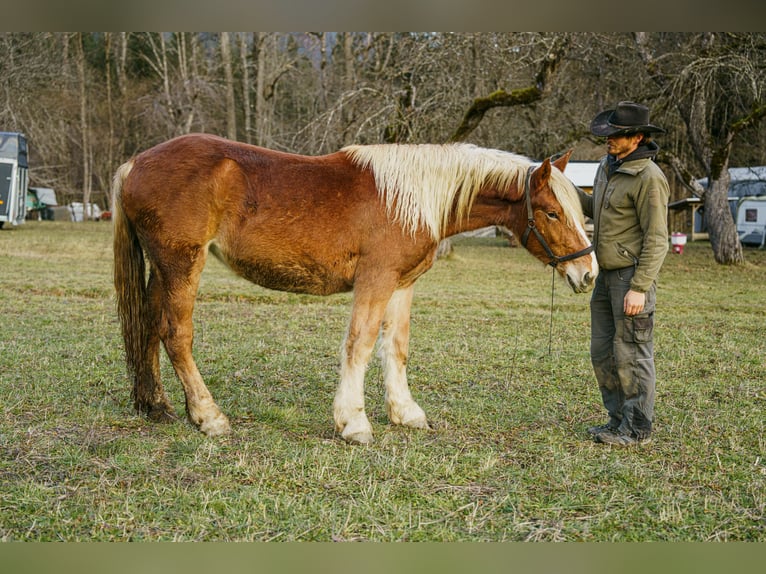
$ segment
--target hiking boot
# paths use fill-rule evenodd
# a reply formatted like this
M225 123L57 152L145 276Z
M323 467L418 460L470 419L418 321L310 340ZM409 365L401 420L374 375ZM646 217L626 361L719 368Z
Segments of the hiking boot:
M594 437L602 433L607 432L612 432L616 431L617 427L609 423L605 423L605 424L594 426L589 427L587 430L588 433Z
M623 433L616 430L608 430L594 436L596 442L606 444L622 447L627 447L641 445L649 443L651 439L648 437L640 439L632 435Z

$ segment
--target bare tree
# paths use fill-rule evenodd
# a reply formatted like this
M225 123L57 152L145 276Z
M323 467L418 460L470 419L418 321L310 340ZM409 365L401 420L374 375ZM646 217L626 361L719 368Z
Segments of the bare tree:
M172 34L164 33L147 33L143 35L150 49L141 55L161 83L161 93L154 96L159 96L160 108L165 114L158 114L157 119L163 120L166 127L166 137L170 137L191 131L196 122L200 121L200 111L199 98L203 81L199 76L197 68L197 60L199 56L198 40L195 34L181 33Z
M91 203L90 199L92 188L91 140L88 116L89 104L87 94L86 69L85 54L83 44L83 34L78 32L75 43L75 55L78 78L80 109L80 135L82 159L82 186L83 220L91 218Z
M228 138L235 141L237 137L236 120L235 93L230 34L227 32L221 32L220 37L220 47L225 80L225 92L226 96L225 100L226 114L226 133Z
M127 67L128 33L124 32L115 33L107 31L104 35L104 48L105 60L104 81L106 93L106 103L108 126L106 156L99 162L97 156L94 165L94 178L99 184L100 189L105 190L109 189L112 175L116 166L124 159L125 149L125 135L128 130L127 125L126 93L128 89ZM105 208L110 210L111 195L107 192L104 196Z
M248 44L248 34L243 32L239 34L240 62L242 73L242 97L243 119L244 141L248 143L252 143L252 109L251 90L250 67Z
M594 114L624 98L650 103L654 119L668 129L662 158L689 182L708 174L711 185L704 193L713 246L720 261L738 260L737 244L726 204L725 165L750 165L766 161L766 134L756 129L764 114L765 34L615 33L351 33L190 33L93 33L0 33L0 119L4 129L26 132L30 141L33 184L54 187L67 201L84 195L87 184L95 191L105 189L117 164L150 145L190 130L218 133L275 148L310 154L329 152L349 143L470 141L539 158L589 141L588 123ZM595 145L585 153L601 156L603 149Z
M296 59L294 51L290 49L289 42L282 42L283 38L275 33L255 32L253 39L253 48L256 76L255 81L254 112L254 143L269 147L277 145L277 140L275 134L277 123L275 118L278 105L291 103L292 98L288 96L284 102L277 96L279 83L293 70Z
M266 44L268 37L268 33L256 32L254 38L254 47L256 66L255 112L255 143L259 145L268 145L270 139L267 134L268 121L265 92L266 86L267 55Z
M177 125L176 121L179 110L179 106L175 103L173 95L171 91L171 80L166 35L162 33L156 34L147 34L152 51L153 59L145 56L150 65L162 82L164 96L163 101L166 110L167 116L173 120L172 124Z
M31 185L51 187L60 190L73 187L77 178L70 166L76 165L79 173L79 156L75 163L69 157L73 142L71 124L78 120L79 110L73 90L68 60L69 34L48 34L2 33L0 37L0 52L3 56L0 60L0 122L4 131L16 131L25 133L29 141Z
M708 178L708 188L702 193L711 244L716 262L724 264L738 264L744 262L744 255L728 203L730 179L728 169L733 145L743 132L757 124L766 114L766 100L763 95L766 88L766 75L762 63L766 54L765 40L762 36L704 33L693 36L674 49L662 50L661 38L656 39L646 33L635 33L635 42L649 75L663 93L666 106L675 110L683 123L693 159L704 171ZM679 173L691 174L694 170L682 168L676 157L673 163ZM688 182L689 178L687 174L683 179Z

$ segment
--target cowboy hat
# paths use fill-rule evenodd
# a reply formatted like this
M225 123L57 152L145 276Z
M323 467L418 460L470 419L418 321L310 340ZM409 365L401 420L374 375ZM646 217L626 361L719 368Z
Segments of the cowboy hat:
M590 129L592 134L599 136L627 135L637 133L665 133L664 129L649 123L649 109L643 105L626 101L618 103L615 109L606 110L598 114L591 123Z

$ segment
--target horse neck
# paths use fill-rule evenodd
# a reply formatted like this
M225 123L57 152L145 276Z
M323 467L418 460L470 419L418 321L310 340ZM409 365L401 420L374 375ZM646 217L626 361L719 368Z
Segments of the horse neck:
M515 187L502 193L492 189L481 190L476 196L470 210L466 216L462 218L452 217L446 230L445 237L456 234L492 226L502 226L513 230L522 219L521 212L525 207L522 196L518 199L509 202L508 197L518 196L518 191Z

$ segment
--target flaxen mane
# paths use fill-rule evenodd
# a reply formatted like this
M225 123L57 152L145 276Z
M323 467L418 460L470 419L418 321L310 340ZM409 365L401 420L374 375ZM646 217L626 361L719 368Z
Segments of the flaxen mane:
M389 145L348 146L342 149L359 167L372 169L379 192L385 199L390 214L410 231L424 226L436 241L441 238L454 206L458 220L466 216L476 195L483 186L492 185L502 188L523 186L526 171L532 162L523 156L498 150L481 148L471 144L417 145ZM582 209L571 185L558 170L553 170L553 190L565 213L570 224L583 220Z
M477 192L486 184L508 187L514 184L521 186L530 161L524 157L503 151L480 148L471 144L417 145L385 145L349 146L342 149L358 166L372 170L379 192L384 196L389 213L407 229L414 231L422 226L428 230L434 239L440 238L449 218L453 205L457 207L456 214L460 220L467 214Z

